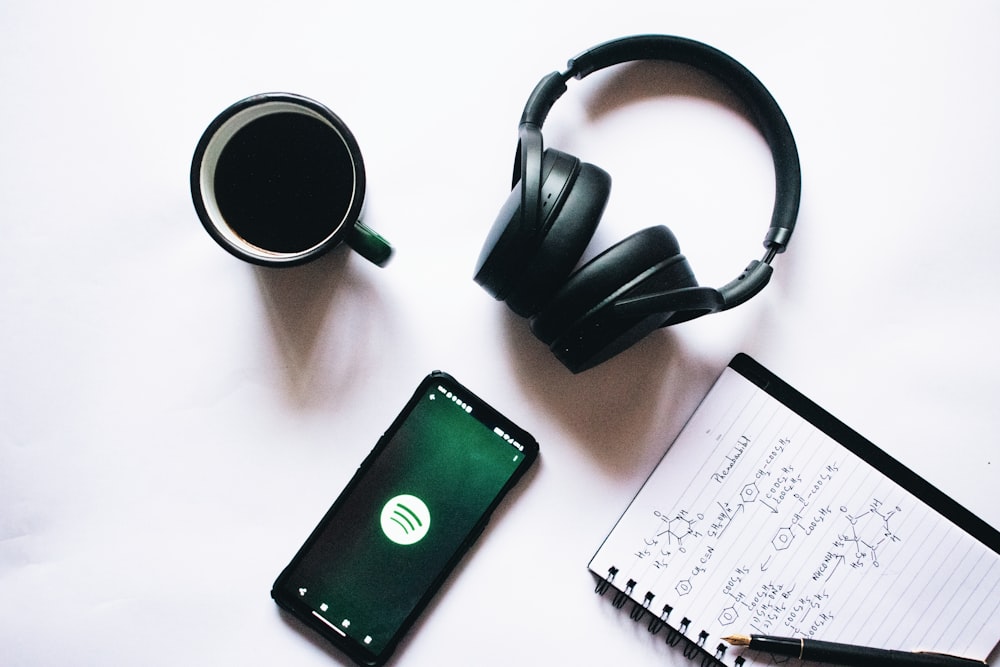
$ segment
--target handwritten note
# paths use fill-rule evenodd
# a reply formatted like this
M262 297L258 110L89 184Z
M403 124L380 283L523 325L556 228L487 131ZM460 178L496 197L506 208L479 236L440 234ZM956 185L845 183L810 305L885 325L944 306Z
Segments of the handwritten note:
M1000 639L1000 557L926 504L732 369L727 368L593 558L589 568L601 578L613 573L613 584L652 615L701 638L711 654L726 634L766 634L812 638L907 650L934 650L985 659ZM731 665L739 655L748 663L770 663L769 655L728 647L723 660Z

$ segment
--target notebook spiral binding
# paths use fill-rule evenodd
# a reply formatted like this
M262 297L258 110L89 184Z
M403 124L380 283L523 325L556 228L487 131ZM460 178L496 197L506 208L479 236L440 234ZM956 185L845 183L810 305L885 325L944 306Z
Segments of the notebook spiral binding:
M727 647L722 642L713 650L706 646L709 634L703 630L695 637L689 637L687 633L691 625L691 620L685 617L675 626L670 624L669 617L673 610L672 605L664 605L658 616L651 608L654 597L653 592L647 592L641 601L634 601L628 616L635 622L639 622L648 614L650 618L647 628L651 635L656 635L666 628L665 644L676 646L683 640L682 654L691 661L701 656L701 667L712 667L722 663ZM636 584L634 580L627 581L623 589L618 589L614 582L619 570L615 567L610 567L607 577L599 578L594 592L602 597L608 590L615 589L615 594L611 601L615 608L620 609L631 599ZM742 667L745 661L740 655L734 661L735 667Z

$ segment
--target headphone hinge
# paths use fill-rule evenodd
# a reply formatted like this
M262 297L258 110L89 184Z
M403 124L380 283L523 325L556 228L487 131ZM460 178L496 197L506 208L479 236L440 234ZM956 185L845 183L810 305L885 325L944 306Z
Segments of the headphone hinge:
M764 243L764 247L775 253L783 253L785 250L792 236L792 228L774 226L769 229L765 237Z
M769 258L765 256L765 261L759 260L753 260L737 278L718 289L723 298L723 304L720 310L726 310L746 302L752 297L761 291L768 283L773 272L773 268L769 262Z
M567 89L566 76L559 72L552 72L541 79L531 93L522 113L520 125L529 124L541 129L549 112L555 103Z

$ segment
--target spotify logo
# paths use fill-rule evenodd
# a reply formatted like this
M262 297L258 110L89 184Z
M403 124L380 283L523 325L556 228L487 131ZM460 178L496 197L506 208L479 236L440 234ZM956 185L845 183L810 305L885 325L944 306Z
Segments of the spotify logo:
M402 545L413 545L427 535L430 525L431 517L426 504L416 496L404 494L390 499L383 507L380 518L381 526L384 533L392 542Z

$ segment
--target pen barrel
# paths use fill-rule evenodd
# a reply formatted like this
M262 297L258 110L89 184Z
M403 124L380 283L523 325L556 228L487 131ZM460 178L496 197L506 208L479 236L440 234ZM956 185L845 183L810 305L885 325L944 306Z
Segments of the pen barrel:
M757 635L751 637L750 647L753 648L767 651L777 655L801 658L803 642L801 638L796 638L765 635Z
M803 643L801 656L803 660L857 667L969 667L978 663L964 658L941 654L912 652L863 647L813 640L807 640Z
M895 658L896 651L848 645L815 640L806 640L803 644L801 651L801 659L809 661L814 661L831 664L847 665L853 667L877 667L897 664Z

